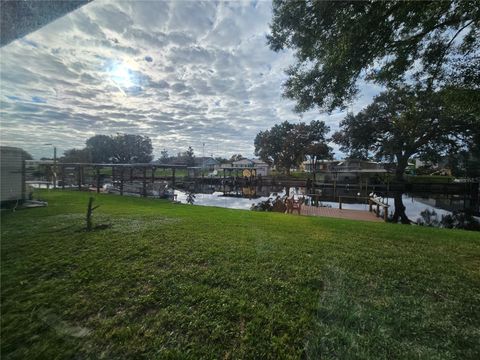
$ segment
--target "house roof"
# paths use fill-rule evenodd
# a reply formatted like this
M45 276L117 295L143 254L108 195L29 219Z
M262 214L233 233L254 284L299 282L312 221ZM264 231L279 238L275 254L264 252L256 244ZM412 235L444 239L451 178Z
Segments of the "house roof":
M258 159L251 159L252 162L256 164L263 164L268 165L267 163L262 160Z
M195 157L195 164L198 165L209 164L207 163L214 164L219 164L219 162L215 159L211 157Z

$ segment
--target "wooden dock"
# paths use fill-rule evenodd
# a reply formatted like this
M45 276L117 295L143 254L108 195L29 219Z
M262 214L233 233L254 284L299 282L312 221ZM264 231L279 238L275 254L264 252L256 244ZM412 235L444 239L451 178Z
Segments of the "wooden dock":
M357 220L369 221L378 222L384 222L383 217L377 217L375 213L373 212L358 210L342 209L326 207L318 207L303 205L301 208L301 215L312 216L316 216L336 218L344 219Z

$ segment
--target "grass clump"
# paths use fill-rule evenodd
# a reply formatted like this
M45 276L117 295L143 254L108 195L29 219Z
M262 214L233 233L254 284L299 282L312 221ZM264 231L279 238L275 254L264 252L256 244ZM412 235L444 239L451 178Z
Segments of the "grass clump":
M319 358L476 359L480 353L478 338L480 328L480 235L474 232L287 215L175 204L166 201L97 194L95 203L101 205L95 216L96 221L112 223L111 229L84 233L85 205L90 194L72 191L42 191L36 195L48 201L49 207L2 213L1 275L2 279L1 356L6 359L43 358L281 358Z

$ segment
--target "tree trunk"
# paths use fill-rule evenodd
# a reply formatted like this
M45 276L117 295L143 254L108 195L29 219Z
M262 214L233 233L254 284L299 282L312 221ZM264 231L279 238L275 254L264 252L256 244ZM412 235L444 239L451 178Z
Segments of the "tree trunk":
M404 206L402 198L403 192L395 192L394 197L394 204L395 208L393 216L393 222L396 223L400 220L402 224L410 224L411 222L408 218L405 212L405 206Z
M405 207L402 199L403 191L399 191L394 193L394 206L395 208L392 221L397 224L400 219L402 224L410 224L411 222L407 216L405 212ZM398 160L397 166L395 170L395 181L400 184L404 184L405 182L404 178L403 178L405 170L408 164L408 158L402 157L397 156L397 162Z
M95 198L91 197L90 196L87 209L86 222L86 231L92 231L92 216L93 210L92 206L94 199Z

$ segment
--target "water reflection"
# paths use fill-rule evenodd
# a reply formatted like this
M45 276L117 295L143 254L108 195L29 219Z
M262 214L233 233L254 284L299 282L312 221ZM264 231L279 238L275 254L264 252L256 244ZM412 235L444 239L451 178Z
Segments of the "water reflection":
M317 199L319 206L330 206L334 208L339 208L339 203L329 194L321 193L309 194L306 188L298 187L285 188L283 187L230 187L210 185L187 190L174 190L177 197L177 201L184 203L192 203L196 205L207 206L215 206L227 208L248 210L255 204L284 195L293 196L296 198L305 197L306 204L313 204ZM464 203L458 202L459 199L443 197L439 196L435 197L431 196L426 198L410 194L403 194L403 201L406 208L406 213L409 218L414 221L420 217L420 213L426 209L435 210L439 216L449 214L453 210L463 207ZM367 194L361 194L356 192L342 198L342 208L347 209L368 211L368 206L366 198ZM393 206L394 202L393 197L382 194L386 203L391 205L390 210L393 213ZM437 205L442 203L442 207ZM446 207L451 204L451 208Z

